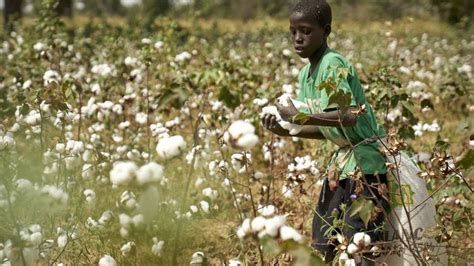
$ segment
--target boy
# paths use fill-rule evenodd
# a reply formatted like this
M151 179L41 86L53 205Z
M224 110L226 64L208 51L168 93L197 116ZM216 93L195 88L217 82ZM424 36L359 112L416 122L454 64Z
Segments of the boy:
M373 242L382 239L383 233L380 228L384 220L383 212L379 212L375 219L370 220L367 227L358 215L350 216L349 214L352 202L357 198L362 197L372 200L377 207L387 209L389 203L378 192L378 188L387 184L386 175L385 157L379 150L377 138L385 135L384 129L377 123L372 108L367 102L355 69L343 56L328 47L327 39L331 31L332 10L326 0L301 0L295 6L289 19L292 38L296 52L300 57L309 59L309 63L300 71L299 78L300 89L298 99L308 104L310 108L304 112L308 114L304 120L296 119L299 112L289 100L287 107L276 103L281 119L304 125L303 129L296 137L319 139L328 139L340 147L334 154L329 164L327 178L324 182L313 221L313 247L323 253L327 262L331 261L335 254L335 244L329 240L331 235L324 235L328 224L332 225L333 220L331 213L338 212L339 218L344 220L346 225L339 230L349 241L355 233L363 231L370 235ZM289 132L279 126L274 115L264 115L261 122L265 128L280 136L290 136ZM328 106L329 98L338 90L350 95L350 107L341 109L333 105ZM319 85L331 80L337 84L335 92L329 93ZM363 173L362 181L357 181L352 177L357 170ZM345 217L341 217L340 204L345 204L347 209ZM363 105L365 111L357 113ZM344 70L347 75L340 75Z

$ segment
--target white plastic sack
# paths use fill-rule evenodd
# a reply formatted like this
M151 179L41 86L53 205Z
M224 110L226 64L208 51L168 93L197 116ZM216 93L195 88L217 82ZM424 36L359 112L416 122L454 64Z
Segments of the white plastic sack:
M430 239L423 236L425 230L436 226L435 216L436 216L435 206L428 192L425 181L416 175L421 171L417 166L405 153L401 152L395 156L387 155L387 162L392 164L398 167L398 173L396 168L388 172L391 211L387 220L388 241L396 240L401 236L404 241L412 243L415 242L420 251L424 247L430 246L431 254L438 258L440 262L435 265L447 265L447 257L445 249L438 246L440 246L434 239ZM417 265L416 261L411 251L398 243L397 245L403 248L398 255L394 254L380 258L379 262L384 262L390 265ZM411 220L411 228L408 221ZM402 202L404 202L405 208L403 207Z

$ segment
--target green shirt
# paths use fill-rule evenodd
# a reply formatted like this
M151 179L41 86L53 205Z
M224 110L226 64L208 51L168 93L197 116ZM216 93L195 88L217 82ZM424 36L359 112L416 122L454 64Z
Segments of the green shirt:
M366 109L365 113L358 117L356 125L352 127L344 127L345 134L342 129L334 127L320 127L321 131L326 138L341 148L335 152L330 161L330 165L334 163L339 171L340 179L347 178L347 173L356 171L358 160L364 174L373 174L377 173L384 174L387 172L384 155L379 150L379 145L376 141L376 135L382 137L386 135L384 128L377 123L372 107L368 103L366 99L358 76L353 66L341 55L334 50L328 48L321 59L319 64L311 76L309 63L300 71L299 78L300 89L298 99L308 104L309 108L302 112L314 114L334 110L338 107L328 106L328 102L331 95L328 95L325 89L320 89L319 85L331 77L337 84L337 90L341 90L350 93L351 101L351 106L356 106L365 105ZM346 136L355 147L354 151L349 147L349 143ZM341 72L347 72L346 78L340 75Z

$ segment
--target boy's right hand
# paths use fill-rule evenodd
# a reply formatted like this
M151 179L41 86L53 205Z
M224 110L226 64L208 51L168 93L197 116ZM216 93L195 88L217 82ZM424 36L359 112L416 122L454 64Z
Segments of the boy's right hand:
M276 116L274 115L268 114L264 114L261 118L261 122L264 127L265 128L269 130L278 135L284 135L285 131L285 129L283 129L277 121Z

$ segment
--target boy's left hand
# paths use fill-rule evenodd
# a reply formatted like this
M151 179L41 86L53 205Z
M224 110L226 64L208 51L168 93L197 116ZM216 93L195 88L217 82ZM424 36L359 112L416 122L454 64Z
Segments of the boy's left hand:
M277 102L275 104L276 107L282 119L282 120L292 122L291 119L300 112L298 112L298 111L291 100L291 99L288 98L287 101L286 106Z

